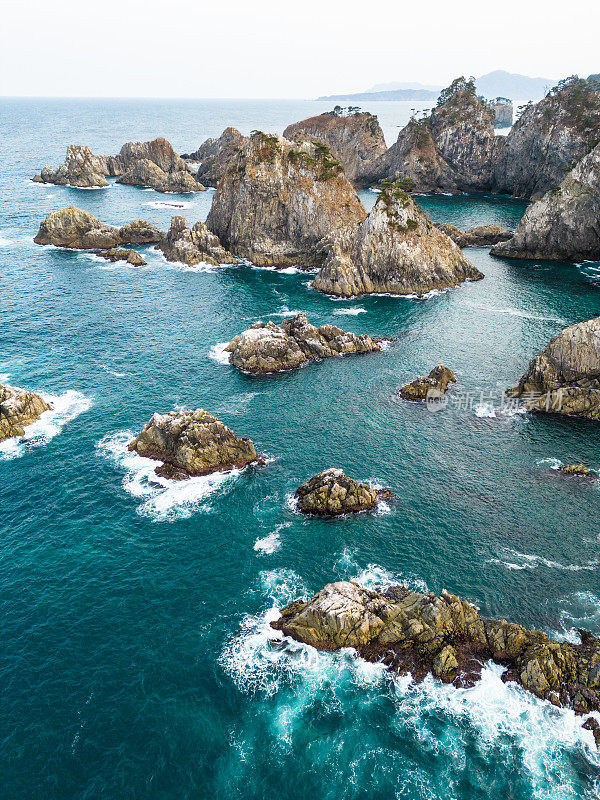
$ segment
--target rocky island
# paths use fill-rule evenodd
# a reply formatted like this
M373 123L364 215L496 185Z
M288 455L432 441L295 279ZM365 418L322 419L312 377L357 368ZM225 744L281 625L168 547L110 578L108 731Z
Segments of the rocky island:
M371 337L365 334L357 335L346 332L333 325L323 325L318 328L311 324L305 314L301 313L289 319L284 319L280 327L271 322L266 323L258 321L241 334L233 338L226 348L231 363L243 372L254 374L268 374L296 369L312 361L335 356L376 352L381 350L382 339Z
M52 212L42 221L34 242L39 245L52 245L58 247L74 249L95 249L106 250L124 245L140 245L160 242L164 235L153 225L143 220L134 221L119 228L106 225L88 212L73 206Z
M425 401L429 396L438 397L445 393L448 389L450 384L456 382L456 378L453 371L442 365L438 365L426 376L421 376L402 388L400 391L400 396L405 399L413 401Z
M40 395L30 391L5 384L0 384L0 441L15 437L23 436L27 426L38 420L43 413L51 409L51 405L44 400Z
M336 516L366 511L376 508L380 500L392 498L392 492L387 489L377 489L348 477L341 469L330 468L314 476L300 486L296 491L294 496L299 512L320 516Z
M115 263L123 260L133 266L145 266L147 263L137 251L130 249L111 248L107 250L99 250L97 253L98 256L108 261Z
M221 246L219 240L212 232L208 230L205 224L199 221L190 229L184 217L180 216L172 216L170 227L165 237L158 243L157 247L163 254L168 261L180 262L193 266L200 263L206 263L212 265L230 264L236 262L235 258Z
M181 481L193 476L203 476L219 471L226 471L236 468L240 469L252 464L265 463L257 453L250 438L239 438L219 420L202 408L195 411L172 411L166 414L155 413L135 439L129 444L128 449L136 452L141 456L162 462L155 469L156 475Z
M445 223L436 223L436 227L441 230L455 242L461 248L473 246L490 246L498 243L507 241L513 237L513 232L507 229L497 225L485 225L473 227L465 231L451 224Z
M94 155L89 147L81 145L69 145L67 151L64 163L55 169L47 166L42 169L40 174L33 178L34 182L62 185L68 185L81 188L98 187L108 187L109 183L105 176L110 174L107 157Z

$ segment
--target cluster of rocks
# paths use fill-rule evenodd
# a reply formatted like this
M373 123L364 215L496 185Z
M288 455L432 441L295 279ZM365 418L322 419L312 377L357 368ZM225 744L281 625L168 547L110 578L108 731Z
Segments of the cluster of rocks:
M107 250L101 250L97 252L98 256L113 263L121 261L124 261L133 266L145 266L147 263L139 253L132 249L111 248Z
M456 383L456 378L454 372L443 365L438 365L426 376L421 376L400 389L400 396L405 399L413 401L424 401L430 398L434 398L439 397L447 391L451 383Z
M598 473L582 464L567 464L559 466L559 471L565 475L569 475L594 478L598 476Z
M380 501L391 498L393 493L388 489L377 489L348 477L341 469L331 468L323 471L314 476L300 486L294 494L298 510L306 514L321 516L337 516L375 509Z
M381 591L369 590L351 582L343 581L327 585L309 600L297 600L281 610L279 619L271 623L272 627L297 640L323 650L337 650L344 647L354 647L361 656L371 661L383 661L388 667L401 673L411 672L416 680L431 672L444 681L460 686L471 685L479 678L483 664L491 659L507 667L503 679L515 681L534 694L559 706L571 706L579 714L600 711L600 641L589 633L580 630L581 644L551 641L547 634L504 620L482 620L476 607L467 601L444 590L439 597L432 593L413 592L402 586L392 586ZM600 743L600 733L592 718L589 724Z
M190 230L183 216L172 216L170 227L165 237L159 242L157 246L168 261L181 262L193 266L199 263L204 263L215 265L236 263L236 259L222 247L216 235L209 231L205 224L199 221Z
M311 361L335 356L376 352L381 350L382 339L371 337L365 334L358 335L346 332L334 325L323 325L318 328L311 324L303 312L291 318L286 319L278 326L271 322L266 323L258 321L241 334L234 337L224 350L230 353L229 359L232 364L242 371L253 374L267 374L295 369L303 366Z
M31 391L5 384L0 384L0 441L10 438L23 436L27 426L38 420L43 413L51 409L51 405L44 400L41 396Z
M95 187L108 187L109 183L105 176L111 174L108 157L94 155L89 147L81 145L69 145L67 151L64 163L55 169L48 166L44 167L39 175L33 177L34 182L62 185L69 185L82 188Z
M124 245L139 245L159 243L164 235L153 225L143 220L134 221L119 228L103 224L91 213L73 206L49 213L42 222L34 240L35 244L75 249L93 249L108 250Z
M513 232L507 229L497 225L485 225L473 227L465 231L451 224L445 223L436 223L436 227L441 230L455 242L461 248L473 246L478 246L482 247L494 245L508 240L512 238Z

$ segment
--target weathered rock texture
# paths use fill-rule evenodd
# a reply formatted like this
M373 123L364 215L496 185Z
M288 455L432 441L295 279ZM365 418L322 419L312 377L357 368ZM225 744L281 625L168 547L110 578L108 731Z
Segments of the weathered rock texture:
M232 127L227 127L219 138L208 138L194 153L183 155L186 160L200 163L196 176L197 180L207 186L216 187L234 155L243 147L247 140L238 130Z
M323 255L315 246L323 236L350 224L357 224L365 218L366 212L338 162L332 157L327 146L320 143L295 144L277 136L256 132L231 161L217 188L206 224L219 238L223 246L238 257L249 259L257 265L278 267L297 266L308 268L319 266Z
M98 256L113 263L121 261L124 261L134 266L145 266L147 263L138 252L132 249L124 249L112 248L107 250L101 250L97 252Z
M109 174L106 157L94 155L89 147L81 145L68 145L65 162L56 169L47 166L42 169L40 175L36 175L33 180L37 182L48 183L59 185L69 185L77 187L91 187L95 186L104 187L110 185L104 175Z
M236 259L222 247L217 237L206 228L205 224L199 221L190 229L187 225L185 218L181 216L172 216L171 225L165 237L157 246L163 253L168 261L182 262L191 266L202 263L214 265L235 263Z
M202 191L206 188L196 180L189 170L184 160L176 154L171 145L166 139L161 137L149 142L129 142L124 145L119 153L115 158L121 172L118 183L152 188L160 192L174 192L181 193Z
M588 468L582 464L575 465L571 464L566 464L559 467L560 472L567 475L571 475L585 477L597 477L598 473Z
M288 139L313 139L327 144L334 158L341 162L347 179L360 186L368 185L377 178L376 162L385 154L387 148L383 134L376 116L367 112L355 113L348 116L339 116L331 111L290 125L285 130L283 136Z
M297 600L281 610L281 617L271 625L286 635L320 649L335 650L345 647L354 647L361 656L373 661L381 660L391 668L400 672L411 672L417 680L429 672L458 686L472 685L478 678L484 663L490 659L508 667L502 679L515 681L537 696L563 706L572 706L578 714L600 710L600 641L589 633L581 632L582 644L550 641L547 634L504 620L487 620L480 618L477 607L443 589L441 596L413 592L401 586L394 586L380 592L366 589L352 582L338 582L327 585L308 601Z
M492 254L505 257L556 260L600 260L600 144L599 144L572 169L557 188L551 190L528 207L512 238L492 249Z
M484 276L471 264L452 240L434 226L409 194L397 185L393 184L385 186L367 219L357 227L346 229L324 240L321 246L326 255L325 263L312 285L324 293L345 297L372 293L423 294L434 289L440 290L456 286L467 279L479 279Z
M88 212L70 205L70 207L52 212L44 219L34 240L38 245L53 245L59 247L79 249L109 249L128 244L138 245L159 242L164 235L153 225L143 220L138 220L118 228L105 225Z
M451 224L445 223L436 223L435 226L441 230L455 242L461 248L472 246L488 246L509 240L514 236L513 232L507 229L497 225L487 225L477 226L464 231Z
M536 199L561 183L565 175L600 140L600 93L593 84L575 77L562 82L539 102L526 108L506 138L505 146L499 152L494 171L494 190L526 198Z
M298 510L304 513L322 516L333 516L370 510L376 507L380 499L391 497L391 492L386 489L373 489L367 484L359 482L349 477L340 469L331 468L323 471L311 478L300 486L295 493Z
M310 324L305 314L301 313L292 318L284 320L280 327L272 323L255 322L250 328L234 338L227 346L226 350L230 353L230 363L245 372L256 374L264 374L295 369L304 365L309 361L341 355L370 353L381 350L382 339L372 338L365 334L358 335L346 332L333 325L323 325L318 328Z
M128 449L144 457L163 462L154 470L159 476L181 480L193 476L200 476L241 467L262 461L249 438L237 438L233 432L219 420L202 408L195 411L173 411L166 414L155 413L136 438L129 444Z
M416 401L423 401L432 396L437 397L444 393L448 390L450 383L456 382L456 378L454 372L443 365L439 365L430 371L429 376L422 376L405 386L400 391L400 395L405 399Z
M596 419L600 419L600 317L567 328L550 340L549 344L530 362L528 369L515 389L510 390L509 395L523 398L524 405L529 410Z
M17 436L23 436L25 432L25 427L38 420L42 413L52 408L42 397L30 391L4 384L0 384L0 441Z
M511 127L513 123L513 115L514 113L512 101L505 98L497 98L489 103L495 114L495 128Z
M442 191L450 192L487 190L491 186L494 160L498 146L494 132L494 110L475 95L474 85L461 78L457 80L441 94L437 106L428 117L418 120L413 118L400 133L397 141L380 160L378 170L381 178L393 181L410 180L416 190L429 192Z

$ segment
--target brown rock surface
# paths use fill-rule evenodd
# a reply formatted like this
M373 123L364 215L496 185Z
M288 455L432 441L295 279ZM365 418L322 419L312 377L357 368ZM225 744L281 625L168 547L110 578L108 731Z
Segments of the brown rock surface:
M222 247L217 237L207 229L204 223L198 222L190 229L187 225L185 218L181 216L172 216L171 225L165 237L156 247L161 250L168 261L182 262L191 266L201 263L215 265L235 263L236 259Z
M453 372L449 369L442 365L438 365L430 372L428 376L422 376L405 386L400 391L400 395L405 399L415 401L423 401L432 396L439 397L447 391L450 383L456 382L456 378Z
M0 384L0 441L17 436L23 436L25 432L25 427L38 420L42 413L52 408L45 400L34 392L4 384Z
M299 487L295 493L298 508L302 513L323 516L334 516L371 510L376 507L380 499L391 497L391 491L371 488L368 484L361 483L349 477L340 469L330 468L314 476Z

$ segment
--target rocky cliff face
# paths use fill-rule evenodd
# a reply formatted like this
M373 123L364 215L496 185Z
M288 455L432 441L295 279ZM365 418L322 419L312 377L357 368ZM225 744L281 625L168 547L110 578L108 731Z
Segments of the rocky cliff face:
M80 145L68 145L64 164L55 169L47 166L42 169L41 174L34 177L33 181L61 185L69 185L77 187L91 187L96 186L105 187L109 185L105 177L108 173L107 158L102 156L95 156L89 147Z
M42 413L52 408L44 399L35 393L5 384L0 384L0 441L10 438L24 435L25 427L36 421Z
M523 398L527 410L554 413L570 416L585 417L596 420L600 419L600 317L566 328L547 345L530 363L518 386L509 393L514 396Z
M191 266L201 263L215 265L235 263L235 258L222 247L217 237L207 229L203 222L198 221L191 229L187 226L185 218L181 216L172 216L171 225L165 237L157 246L163 253L168 261L182 262Z
M371 510L377 507L379 500L391 497L391 492L386 489L374 489L365 483L361 483L349 477L340 469L331 468L323 471L302 484L295 493L297 508L303 513L321 516L334 516Z
M163 462L154 470L158 475L179 480L246 466L261 460L249 438L239 438L219 420L201 408L195 411L173 411L167 414L155 413L139 434L129 445L129 450L137 452L141 456Z
M325 293L344 297L373 293L409 294L423 294L434 289L440 290L456 286L467 279L479 279L484 277L466 258L455 243L433 225L410 195L397 185L386 185L377 202L365 221L355 228L348 228L324 241L322 247L327 255L326 261L313 283L314 288Z
M490 107L493 109L495 117L495 127L498 128L511 127L513 123L513 117L514 111L512 102L508 100L503 101L498 99L490 103Z
M196 180L189 170L184 160L176 154L170 143L165 139L160 137L152 141L146 142L129 142L123 145L119 153L115 158L116 165L115 170L121 171L117 182L130 185L150 187L160 192L190 192L203 191L205 187Z
M322 254L314 247L323 236L350 224L357 224L365 218L366 213L352 186L345 177L339 164L331 155L326 145L319 143L295 144L281 137L257 132L235 156L219 183L206 224L219 238L224 247L238 257L247 258L259 266L297 266L308 268L319 266Z
M498 156L494 171L494 191L511 194L520 197L536 199L562 182L566 174L600 140L600 93L593 84L573 78L562 82L542 100L526 108L506 138L505 144Z
M138 220L118 228L102 224L96 217L84 210L73 206L52 212L44 219L33 241L40 245L53 245L59 247L78 249L109 249L128 244L136 245L160 242L164 235L155 226L143 220Z
M378 167L381 178L394 181L404 179L411 180L418 191L479 191L489 189L492 183L493 165L498 146L494 132L494 113L490 106L476 97L473 86L463 79L459 79L440 95L440 101L429 117L420 120L412 119L400 133L397 141L380 160Z
M507 241L492 248L492 254L502 257L577 261L585 259L600 260L600 143L572 169L556 189L552 189L528 207L513 237Z
M379 592L365 589L354 583L344 581L327 585L308 601L297 600L281 610L281 617L271 625L291 637L320 649L329 650L352 647L368 660L381 661L394 670L412 673L415 679L420 679L429 672L458 686L470 685L478 679L483 664L491 658L509 668L502 678L516 681L540 698L547 699L556 705L571 706L580 714L600 710L600 641L584 631L581 645L549 640L548 635L507 621L482 619L474 605L444 590L440 597L411 591L399 585Z
M243 147L247 140L238 130L232 127L227 127L219 138L209 138L193 153L185 155L186 161L201 162L195 177L198 181L207 186L216 187L234 155Z
M294 369L303 366L308 362L339 355L360 354L381 351L381 339L374 339L365 334L358 335L346 332L333 325L323 325L318 328L310 324L305 314L299 314L292 318L284 320L280 327L272 323L256 322L247 330L232 339L226 349L230 354L230 362L240 370L254 374L266 374Z
M312 139L325 143L330 149L332 156L342 164L346 177L355 184L362 186L367 185L376 179L377 173L375 166L378 159L383 156L387 149L383 133L376 116L367 112L357 113L342 117L330 112L289 125L285 130L283 136L288 139Z

